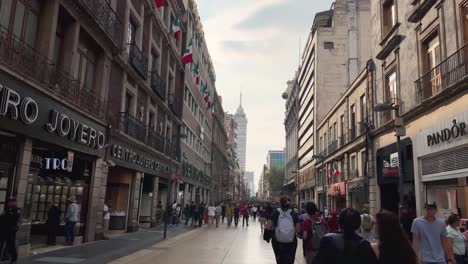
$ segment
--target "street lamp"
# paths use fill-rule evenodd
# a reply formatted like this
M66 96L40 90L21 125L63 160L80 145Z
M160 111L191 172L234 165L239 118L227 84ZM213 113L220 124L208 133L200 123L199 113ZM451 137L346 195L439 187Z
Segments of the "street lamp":
M169 179L168 190L168 192L166 200L166 209L164 215L164 231L163 238L166 239L167 235L167 231L168 213L170 209L170 204L172 189L172 180L173 182L172 175L171 175ZM175 144L171 144L171 148L170 159L171 169L174 162L174 148ZM188 138L186 134L181 133L174 138L178 140L177 141L180 147L180 139ZM177 173L177 167L175 173Z
M403 165L400 150L400 146L401 136L405 136L406 134L403 122L403 120L400 115L400 110L401 108L399 104L395 103L385 103L383 104L376 104L373 109L377 112L381 112L394 111L395 113L395 118L394 122L395 128L395 133L397 140L397 144L398 166L399 186L398 191L399 189L399 201L401 207L404 199L403 190L403 184L404 184L402 172L401 167Z

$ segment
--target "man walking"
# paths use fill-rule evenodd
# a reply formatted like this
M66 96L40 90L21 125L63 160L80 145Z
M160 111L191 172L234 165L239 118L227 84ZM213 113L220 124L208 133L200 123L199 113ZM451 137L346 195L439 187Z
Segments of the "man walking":
M452 256L450 248L448 244L446 225L441 221L436 218L437 211L437 207L436 203L431 201L425 204L426 214L423 216L416 218L413 222L411 229L413 236L413 247L416 253L423 264L443 264L447 263L452 264L456 263Z
M233 218L233 208L231 204L229 203L228 203L225 209L225 213L227 220L228 227L229 226L231 226Z
M111 203L105 203L103 209L103 233L104 239L108 239L107 235L109 230L110 214L110 213L109 205L107 205Z
M213 204L212 204L207 208L208 212L208 216L209 222L208 220L209 226L210 228L214 227L214 221L216 214L216 206L215 208Z
M68 207L65 219L65 229L64 227L65 235L66 245L73 245L75 237L75 226L78 220L79 207L78 206L76 202L75 196L70 196L68 199L69 204Z
M255 205L252 207L252 211L253 221L255 222L256 220L258 209L257 205Z
M221 205L222 211L221 215L222 217L222 223L224 223L224 219L226 216L226 205L224 203Z
M187 212L185 225L188 225L189 220L191 219L191 225L193 225L194 219L194 212L195 207L193 201L192 201L188 208L188 212Z
M204 203L200 203L199 207L198 218L199 227L202 227L203 223L203 218L205 210L205 206Z
M238 225L240 214L240 212L239 205L235 205L233 211L234 217L234 221L236 228Z
M10 256L10 263L16 263L18 255L16 244L16 234L19 229L19 223L21 211L17 206L16 198L12 197L7 200L6 206L3 213L0 214L0 253L5 245L5 250ZM1 259L4 260L6 256L1 256Z

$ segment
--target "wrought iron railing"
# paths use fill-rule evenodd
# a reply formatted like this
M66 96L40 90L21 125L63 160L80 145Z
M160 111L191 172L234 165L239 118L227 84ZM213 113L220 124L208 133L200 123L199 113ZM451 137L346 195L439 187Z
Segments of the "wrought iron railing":
M113 9L110 5L108 1L104 0L80 0L78 1L97 22L101 26L103 30L114 42L120 48L122 44L123 30L123 25L122 23Z
M148 127L148 134L147 141L146 143L151 147L161 152L162 153L164 152L165 144L165 139L157 132L152 129L153 128Z
M468 73L468 43L466 45L447 58L420 78L415 82L416 88L416 100L417 104L421 104L425 100L430 98L440 93L444 90L464 79Z
M166 100L166 92L167 88L166 83L160 76L156 71L151 73L151 87L158 95L162 100Z
M348 137L346 133L343 133L338 139L339 143L339 147L343 147L346 143L347 145L347 137Z
M349 130L349 135L350 141L354 140L356 138L357 134L356 131L357 133L357 128L355 124L353 124Z
M124 113L121 113L119 127L121 131L134 138L142 142L146 143L146 137L147 129L146 125L135 117L130 114L126 112L122 112Z
M135 43L129 43L128 46L129 58L129 62L141 76L145 79L147 78L148 72L148 59Z
M338 141L336 140L334 140L329 144L328 149L328 154L330 154L336 151L338 147Z
M79 81L69 74L57 68L57 65L31 47L23 40L15 35L0 25L0 62L11 69L31 78L41 84L52 93L57 95L65 101L74 105L101 119L105 119L106 109L106 101L93 91L83 86Z

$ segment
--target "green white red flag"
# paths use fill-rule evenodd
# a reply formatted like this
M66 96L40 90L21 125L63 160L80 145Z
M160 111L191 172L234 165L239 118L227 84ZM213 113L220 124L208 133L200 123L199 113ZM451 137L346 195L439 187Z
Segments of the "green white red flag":
M195 81L196 86L200 85L200 74L199 63L193 63L192 66L192 74L194 78L194 83Z
M333 176L336 177L340 176L341 174L341 173L338 168L338 164L336 162L333 164L332 173L333 171Z
M183 56L182 59L183 64L185 65L193 62L193 54L192 50L193 42L192 43L193 37L188 44L186 48Z
M212 105L210 106L211 110L210 109L212 117L214 118L216 114L215 109L215 103L214 102L210 104Z
M178 18L174 19L172 25L172 29L174 37L177 41L179 40L181 35L180 20L181 19Z

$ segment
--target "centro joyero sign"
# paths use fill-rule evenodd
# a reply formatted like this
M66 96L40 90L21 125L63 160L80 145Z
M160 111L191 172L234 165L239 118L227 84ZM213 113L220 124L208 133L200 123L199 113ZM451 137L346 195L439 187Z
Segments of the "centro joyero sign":
M46 122L43 121L46 117L40 118L40 114L41 112L38 103L32 97L26 97L22 98L18 92L4 85L0 84L0 116L7 117L16 121L20 121L26 125L32 125L39 120L44 123L43 127L47 132L91 148L99 150L105 147L105 134L102 132L85 123L73 118L66 114L54 109L49 110L49 116Z

